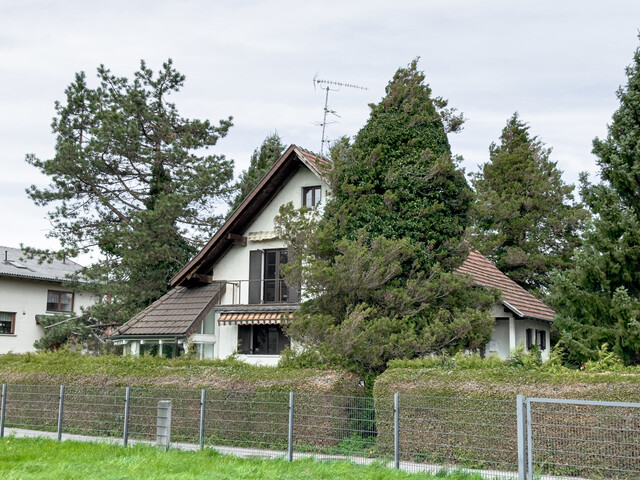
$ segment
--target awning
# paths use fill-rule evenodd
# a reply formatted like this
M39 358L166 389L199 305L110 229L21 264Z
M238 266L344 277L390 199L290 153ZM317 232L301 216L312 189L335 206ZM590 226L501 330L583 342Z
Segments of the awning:
M274 239L278 237L275 231L256 231L254 232L249 232L247 236L248 240L253 241L261 241Z
M218 320L219 325L250 325L254 324L261 325L277 325L281 324L281 318L284 316L292 319L292 313L286 312L242 312L240 313L222 313Z

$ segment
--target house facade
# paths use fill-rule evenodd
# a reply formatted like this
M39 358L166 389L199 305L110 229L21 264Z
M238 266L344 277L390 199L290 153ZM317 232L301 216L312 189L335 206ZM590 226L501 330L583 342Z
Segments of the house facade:
M330 167L329 161L294 145L290 147L197 256L171 280L172 290L149 307L112 333L112 339L123 347L124 353L135 355L148 352L171 356L194 350L200 358L226 358L235 353L240 359L253 364L276 365L283 348L291 344L281 328L281 321L299 308L300 292L298 288L285 284L279 270L288 260L286 244L276 235L274 221L281 206L290 202L296 207L321 208L330 192L323 178ZM548 345L548 326L553 316L552 311L525 291L523 298L512 298L494 306L493 313L497 320L493 337L486 352L506 356L520 341L525 342L528 329L543 331ZM478 275L477 286L512 287L512 282L478 253L485 263L471 255L460 270L461 274ZM524 307L530 304L545 310L543 317L528 317L533 312Z
M280 267L288 261L286 245L275 233L274 219L279 213L280 206L290 202L296 207L319 208L330 191L321 175L331 166L326 160L295 146L291 146L197 256L172 279L170 292L114 332L111 339L122 345L125 354L157 352L170 357L186 351L196 351L200 358L225 358L235 353L241 359L252 364L273 365L278 363L280 351L291 343L282 331L281 320L299 308L299 288L287 286L280 273ZM178 297L185 298L190 296L194 298L190 308L195 309L184 316L178 305ZM208 300L191 293L208 287Z
M66 278L79 270L81 266L69 260L38 263L37 259L25 259L20 249L0 246L0 354L11 352L22 353L35 351L33 344L43 336L44 330L39 321L42 316L57 314L76 315L94 303L94 299L88 293L68 288L63 283Z

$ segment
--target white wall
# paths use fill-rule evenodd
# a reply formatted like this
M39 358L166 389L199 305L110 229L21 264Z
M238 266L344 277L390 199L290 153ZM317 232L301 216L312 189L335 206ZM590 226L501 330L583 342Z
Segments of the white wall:
M6 277L0 277L0 312L16 312L14 334L0 334L0 353L14 352L19 353L34 351L33 343L42 337L44 329L36 323L36 315L46 314L47 294L48 290L69 291L61 287L59 283ZM81 308L88 307L94 303L92 296L87 293L77 292L74 294L73 311L77 314L81 313Z
M504 360L509 356L512 350L521 345L526 348L526 329L531 328L534 333L534 344L535 342L535 330L544 330L546 333L546 348L541 352L543 360L548 360L550 351L550 323L538 320L517 318L511 311L505 311L504 307L501 303L497 303L492 307L491 316L501 318L500 320L496 319L490 342L486 345L485 355L495 354ZM514 331L515 337L512 342L511 333L512 325Z

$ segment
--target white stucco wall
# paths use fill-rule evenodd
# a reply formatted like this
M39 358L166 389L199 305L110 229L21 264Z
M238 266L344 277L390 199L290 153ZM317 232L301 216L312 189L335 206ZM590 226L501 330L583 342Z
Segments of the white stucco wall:
M550 351L550 323L538 320L517 318L513 313L509 311L500 303L496 303L491 310L491 314L496 320L490 342L486 345L485 355L496 355L505 360L510 354L512 350L521 345L526 348L526 329L531 328L534 334L534 344L535 342L535 330L544 330L546 333L546 348L541 352L543 360L548 360Z
M14 352L19 353L34 351L33 343L42 337L44 331L42 327L36 323L36 315L46 314L47 298L48 290L70 291L66 288L61 287L59 283L6 277L0 277L0 312L7 312L16 313L14 334L0 334L0 353ZM73 312L79 314L83 307L88 307L94 303L93 297L87 293L75 292L73 304Z

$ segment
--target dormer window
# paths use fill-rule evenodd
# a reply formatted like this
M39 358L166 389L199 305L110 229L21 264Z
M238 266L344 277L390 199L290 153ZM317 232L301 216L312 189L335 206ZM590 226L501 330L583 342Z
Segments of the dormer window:
M302 203L304 207L310 208L314 208L320 202L321 198L321 186L313 186L309 187L303 187L302 191L303 195L303 199Z

